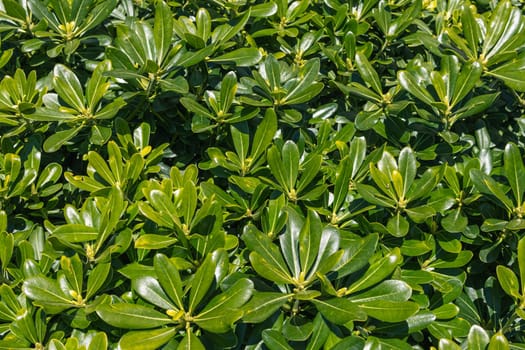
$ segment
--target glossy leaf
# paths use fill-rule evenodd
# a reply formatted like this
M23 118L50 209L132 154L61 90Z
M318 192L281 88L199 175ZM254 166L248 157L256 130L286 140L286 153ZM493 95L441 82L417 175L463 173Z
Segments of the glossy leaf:
M366 320L366 315L365 311L355 304L348 300L343 298L335 298L326 300L321 300L313 299L312 302L323 316L324 317L331 322L342 325L350 321L357 320L363 321Z
M104 304L98 307L96 311L99 317L107 323L115 327L127 329L149 329L156 328L163 325L169 324L173 321L164 314L149 307L141 305L135 304L117 303L119 304Z

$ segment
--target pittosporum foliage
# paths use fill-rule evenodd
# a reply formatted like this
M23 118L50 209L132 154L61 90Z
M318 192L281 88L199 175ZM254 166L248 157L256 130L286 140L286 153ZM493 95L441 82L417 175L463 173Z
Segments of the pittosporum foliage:
M161 349L525 349L525 18L522 1L288 0L193 1L71 0L0 0L0 349L100 350Z

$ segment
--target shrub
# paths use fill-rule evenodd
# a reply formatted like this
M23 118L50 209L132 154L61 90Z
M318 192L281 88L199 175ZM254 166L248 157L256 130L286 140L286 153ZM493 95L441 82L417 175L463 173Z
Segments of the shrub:
M5 349L361 349L525 349L525 166L523 162L525 127L525 20L522 1L500 1L337 1L258 1L2 0L0 8L1 53L0 110L0 348Z

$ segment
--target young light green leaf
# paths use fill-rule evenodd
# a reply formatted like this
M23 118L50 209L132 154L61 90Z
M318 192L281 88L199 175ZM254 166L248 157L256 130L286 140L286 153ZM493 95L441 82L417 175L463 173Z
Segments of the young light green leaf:
M503 290L509 295L515 298L520 298L519 287L519 282L517 277L513 271L507 267L499 265L496 269L498 280Z
M492 336L489 343L487 350L505 350L510 348L510 346L509 342L505 336L502 332L503 331L499 331Z

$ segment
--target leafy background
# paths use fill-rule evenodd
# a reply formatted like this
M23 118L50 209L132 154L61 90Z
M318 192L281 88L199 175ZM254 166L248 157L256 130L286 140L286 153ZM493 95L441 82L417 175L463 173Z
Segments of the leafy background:
M525 169L523 158L525 123L525 21L522 1L403 1L290 1L224 0L179 2L116 0L1 0L0 161L0 348L5 349L278 349L525 349Z

